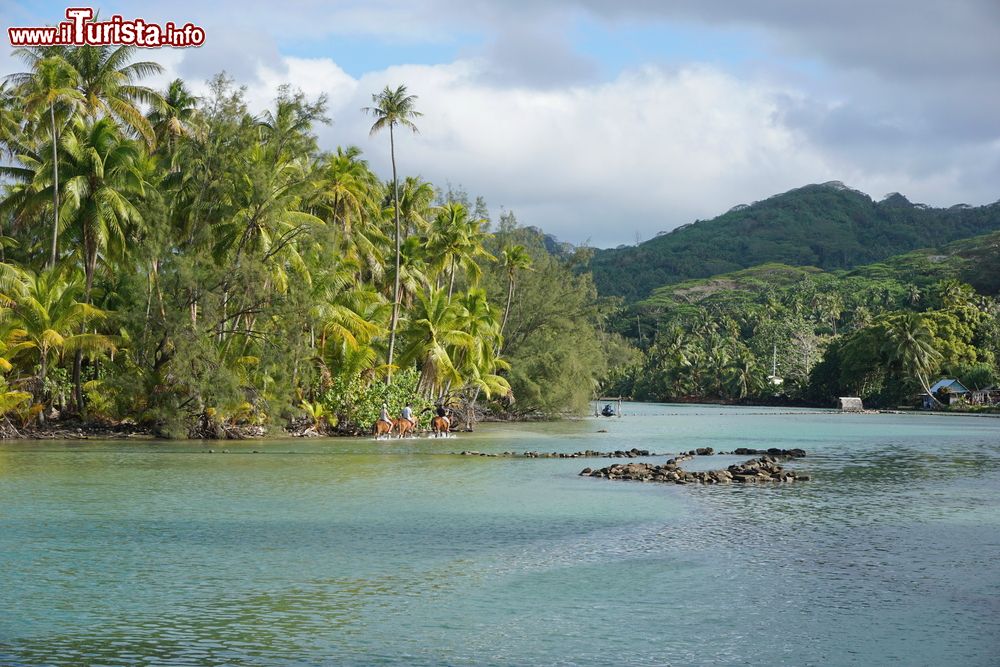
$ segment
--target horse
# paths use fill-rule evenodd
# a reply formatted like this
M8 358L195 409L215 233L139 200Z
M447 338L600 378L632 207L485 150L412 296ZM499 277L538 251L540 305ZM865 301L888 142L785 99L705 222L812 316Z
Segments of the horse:
M398 437L402 438L408 435L412 435L415 427L415 422L402 418L393 419L392 430L398 433Z
M431 429L434 437L447 437L450 429L450 422L447 417L435 416L431 421Z
M384 437L391 437L391 434L394 424L380 419L374 423L372 429L373 435L378 439Z

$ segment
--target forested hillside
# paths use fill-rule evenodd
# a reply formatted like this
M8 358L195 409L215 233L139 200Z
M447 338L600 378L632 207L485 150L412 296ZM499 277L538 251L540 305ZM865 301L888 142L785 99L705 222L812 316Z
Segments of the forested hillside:
M984 388L1000 380L997 363L1000 352L1000 232L893 257L848 271L827 272L816 268L771 264L657 288L650 297L630 307L625 305L615 320L619 330L641 350L641 359L617 366L604 390L649 400L796 401L828 406L836 395L859 395L870 405L913 405L915 396L940 374L958 378L970 388ZM768 380L771 373L782 379L779 385Z
M716 218L687 225L635 246L596 251L590 265L599 292L603 295L619 295L630 301L644 298L659 286L726 273L767 263L780 263L796 266L813 266L828 270L852 268L920 248L929 247L1000 229L1000 204L976 207L958 205L943 210L912 203L898 193L876 202L867 195L836 182L799 188L747 206L738 206Z

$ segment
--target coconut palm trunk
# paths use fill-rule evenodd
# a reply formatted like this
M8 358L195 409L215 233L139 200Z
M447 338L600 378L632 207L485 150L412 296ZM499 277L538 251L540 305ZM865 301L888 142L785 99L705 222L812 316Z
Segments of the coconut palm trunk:
M456 266L456 259L452 256L451 263L449 272L450 276L449 279L448 302L450 303L452 299L454 289Z
M395 224L395 269L392 312L390 324L390 332L388 356L387 361L388 365L387 384L391 384L393 360L400 302L401 236L401 228L397 170L394 152L394 134L392 125L390 125L390 148L393 178L393 193Z
M59 226L59 206L60 208L59 193L58 157L57 146L58 142L57 129L54 112L54 104L50 104L50 115L52 134L53 170L53 176L54 180L53 187L54 221L50 261L49 268L54 268L57 257L57 249Z
M512 304L512 301L514 293L514 280L513 275L509 275L508 292L504 312L499 330L499 334L496 349L496 354L499 355L502 349L503 334L509 315Z
M398 178L394 146L394 128L397 124L411 129L415 134L418 130L411 120L422 115L412 107L417 97L406 95L406 86L400 85L394 90L386 86L382 92L371 96L376 106L363 108L363 111L377 117L370 131L370 137L387 126L390 133L390 153L393 175L393 193L395 232L395 270L393 294L393 306L390 327L389 347L387 358L387 384L391 384L400 306L401 276L401 223Z

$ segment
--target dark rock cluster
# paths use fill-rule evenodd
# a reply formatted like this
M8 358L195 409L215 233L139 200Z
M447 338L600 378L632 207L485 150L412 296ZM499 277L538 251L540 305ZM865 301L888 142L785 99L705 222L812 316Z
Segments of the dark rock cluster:
M694 472L683 470L677 465L681 457L674 458L661 465L641 463L616 464L596 470L585 468L579 475L618 480L662 482L680 484L698 483L713 484L808 481L810 476L784 469L780 464L778 456L766 454L759 458L732 465L725 469ZM789 450L797 453L793 454L778 455L784 458L798 458L806 455L803 450Z

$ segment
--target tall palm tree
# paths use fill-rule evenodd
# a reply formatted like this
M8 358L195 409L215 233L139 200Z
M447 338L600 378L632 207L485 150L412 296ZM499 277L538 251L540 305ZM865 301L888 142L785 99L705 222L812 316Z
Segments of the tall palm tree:
M911 312L900 312L887 317L885 325L886 339L884 345L891 361L899 362L905 372L917 380L924 391L936 403L940 403L930 390L928 377L943 357L933 344L934 336L922 314Z
M118 253L124 252L130 234L141 221L141 214L137 205L145 186L137 164L141 153L135 142L122 138L112 120L105 118L91 125L78 121L64 140L64 162L67 173L64 207L78 241L85 274L85 288L88 299L93 285L99 257L111 251Z
M56 106L66 108L70 113L83 103L83 95L76 88L79 79L76 71L62 56L54 55L50 57L31 59L32 72L11 75L8 79L21 87L26 111L30 114L48 113L50 124L50 137L52 152L52 191L54 216L52 242L49 264L49 268L54 267L58 252L58 237L60 229L60 195L58 146L60 142L60 134L56 119ZM14 53L25 55L29 52L20 50Z
M418 130L413 120L423 115L415 110L416 96L408 95L406 85L400 85L394 90L388 86L380 93L372 95L373 107L366 107L362 110L376 118L370 130L370 137L388 127L390 135L390 151L393 175L393 197L395 217L395 280L387 359L389 370L386 381L391 385L393 359L398 321L400 297L401 228L398 179L394 147L394 129L397 125L408 128L417 134Z
M508 281L508 288L505 306L500 326L496 351L498 355L502 348L502 336L507 323L513 300L517 275L519 271L530 270L532 259L523 245L517 244L503 248L500 260Z
M108 265L109 255L120 256L125 254L130 239L135 237L143 218L137 204L145 192L146 183L140 165L141 152L137 142L122 138L114 121L106 117L90 125L78 118L64 140L64 161L67 172L64 209L78 244L85 275L84 298L89 304L100 257L104 257ZM74 361L73 376L77 408L83 410L83 398L81 373L83 350L77 348Z

